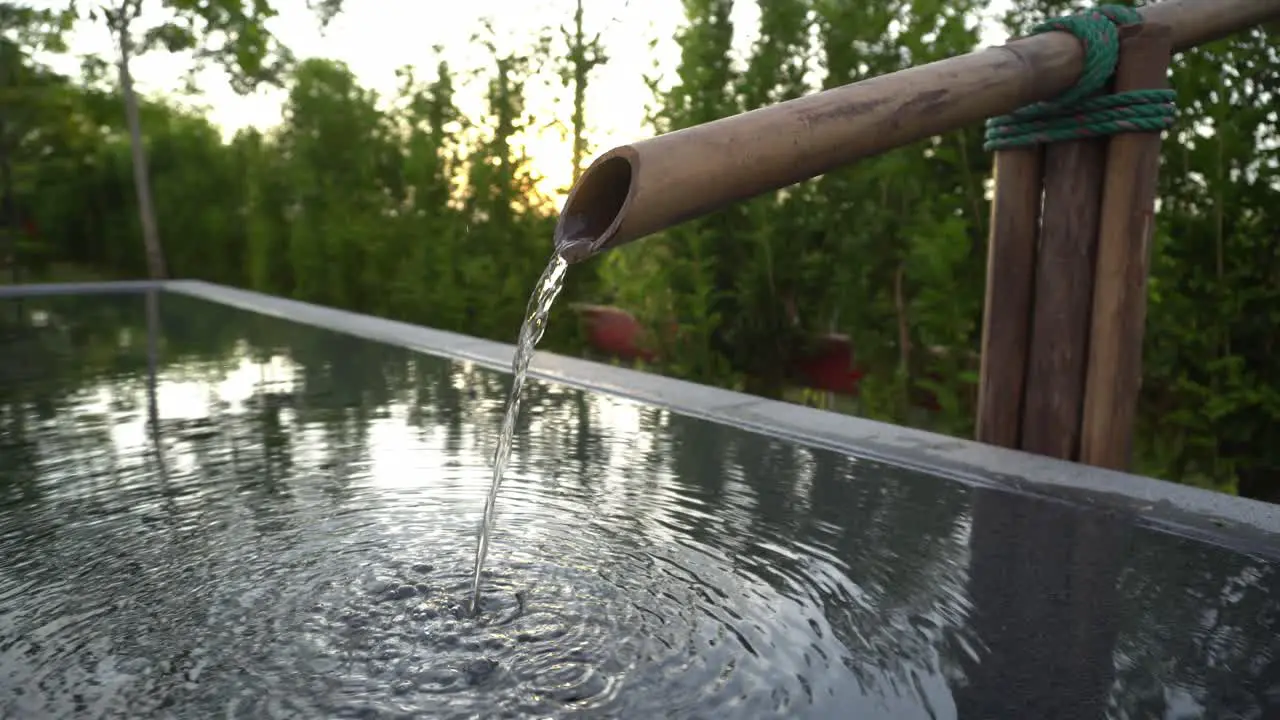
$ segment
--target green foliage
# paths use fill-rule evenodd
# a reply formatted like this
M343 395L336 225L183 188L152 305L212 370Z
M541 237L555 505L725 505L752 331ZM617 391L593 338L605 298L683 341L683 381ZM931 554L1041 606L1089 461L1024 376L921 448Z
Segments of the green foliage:
M166 256L174 277L196 277L505 340L515 338L529 290L550 256L554 217L514 139L533 122L523 106L523 92L539 58L508 53L496 58L489 86L487 122L472 122L455 107L455 72L443 61L426 80L402 70L399 94L384 103L341 63L316 59L300 62L285 79L288 91L283 124L267 133L246 129L224 144L219 131L199 114L145 98L139 108L156 201L157 224L167 229ZM23 60L25 93L15 128L40 141L18 146L18 214L35 221L50 257L107 268L119 276L144 276L147 267L134 200L129 138L119 113L120 91L78 85L27 60ZM577 329L567 316L552 325L548 343L570 349ZM582 268L565 294L580 299L594 287L591 268ZM56 162L36 162L47 154Z
M1181 120L1165 147L1161 186L1160 222L1154 242L1144 390L1154 451L1150 453L1150 470L1167 476L1193 478L1207 484L1222 485L1236 477L1252 494L1254 485L1272 485L1280 466L1280 355L1275 328L1280 306L1280 216L1273 199L1280 188L1275 97L1280 88L1280 58L1273 33L1259 29L1183 54L1171 76L1179 92Z
M515 336L527 295L550 251L554 216L518 138L539 123L524 103L545 65L573 100L563 126L575 138L563 161L579 169L587 151L586 87L608 49L585 29L582 3L560 31L527 52L513 52L485 34L472 41L489 49L483 117L465 117L454 101L464 77L441 60L429 74L404 69L396 96L379 99L338 62L316 59L296 63L259 30L270 6L217 0L164 0L172 20L137 32L142 46L183 50L239 69L238 87L278 80L289 90L284 121L277 129L243 131L227 144L203 117L154 100L141 101L141 123L154 176L157 214L174 276L203 278L508 341ZM786 370L812 350L814 338L832 332L849 336L865 376L856 411L871 417L963 435L972 431L985 268L990 156L982 150L983 128L975 124L682 225L574 268L547 342L560 350L581 351L568 307L574 300L613 303L638 316L661 359L652 370L776 397L804 397ZM1259 29L1179 56L1172 74L1181 115L1165 146L1153 256L1138 469L1164 477L1263 496L1280 466L1280 365L1274 328L1280 317L1280 223L1273 199L1280 185L1275 107L1280 61L1273 35ZM966 52L977 46L985 0L887 0L756 0L761 18L751 47L737 53L732 0L684 0L686 21L676 37L681 59L669 84L652 79L656 101L651 120L656 133L679 129L812 92ZM144 273L128 143L115 86L71 82L30 61L33 47L55 47L65 17L0 4L0 17L14 18L3 34L5 123L0 134L11 160L19 215L36 219L44 241L25 260L76 261L126 276ZM1016 0L1004 21L1013 34L1074 8L1061 0ZM921 411L926 396L938 409Z
M562 84L574 90L571 107L572 157L572 178L575 182L580 176L587 153L585 93L592 73L596 68L607 63L608 59L599 34L587 38L584 23L585 13L584 0L577 0L572 26L561 27L566 52L559 61L557 69Z
M293 65L291 53L267 29L266 23L277 15L272 3L261 0L70 0L65 14L70 17L105 23L117 38L127 40L129 55L134 57L156 50L173 53L190 52L195 61L192 73L212 62L226 71L234 90L248 93L262 83L281 83ZM316 12L322 24L327 24L341 9L341 0L310 1L307 5ZM138 26L145 9L148 17L165 17L164 21L148 26Z

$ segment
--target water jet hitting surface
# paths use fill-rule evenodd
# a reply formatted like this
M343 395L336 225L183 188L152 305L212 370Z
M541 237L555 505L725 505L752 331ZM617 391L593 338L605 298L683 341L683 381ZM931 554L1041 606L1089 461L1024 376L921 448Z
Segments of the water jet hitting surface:
M563 286L568 263L561 254L553 254L537 283L529 300L512 364L512 385L507 402L498 442L493 455L491 484L485 500L482 520L480 524L473 573L470 604L471 614L478 614L480 610L482 572L495 519L497 497L509 458L529 366L537 344L543 336L550 311Z

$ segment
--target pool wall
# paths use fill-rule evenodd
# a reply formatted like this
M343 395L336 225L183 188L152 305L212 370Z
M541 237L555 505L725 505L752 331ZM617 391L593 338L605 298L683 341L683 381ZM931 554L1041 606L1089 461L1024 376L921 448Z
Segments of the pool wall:
M1112 471L745 394L582 359L540 351L533 360L530 372L539 379L622 397L675 412L857 456L956 477L967 482L1084 502L1104 510L1133 514L1154 525L1167 526L1209 540L1253 550L1280 551L1280 506L1131 474ZM512 345L200 281L182 280L0 286L0 298L141 291L159 289L288 320L507 372L515 351Z

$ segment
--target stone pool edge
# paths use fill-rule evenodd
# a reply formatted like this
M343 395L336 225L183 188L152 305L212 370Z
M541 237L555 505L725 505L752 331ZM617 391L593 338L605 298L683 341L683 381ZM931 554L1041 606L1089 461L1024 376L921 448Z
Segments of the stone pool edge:
M125 292L142 292L152 289L165 289L165 282L145 280L129 281L100 281L73 283L42 283L7 285L0 285L0 299L12 299L26 297L75 294L83 295L102 294L111 294Z
M1273 550L1280 546L1280 506L1127 473L1104 470L928 432L758 397L598 362L539 351L532 362L531 373L539 379L621 397L692 416L809 445L931 472L951 475L976 484L1001 486L1023 492L1060 497L1119 511L1133 512L1156 525L1167 526L1214 541L1239 541ZM0 286L0 298L28 295L75 294L163 290L452 359L466 361L504 372L509 371L514 345L200 281L156 281Z

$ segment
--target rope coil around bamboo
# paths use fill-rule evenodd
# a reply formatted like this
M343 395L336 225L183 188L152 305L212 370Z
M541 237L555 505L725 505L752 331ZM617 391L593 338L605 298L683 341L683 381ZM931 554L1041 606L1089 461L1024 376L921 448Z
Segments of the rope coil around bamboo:
M1141 23L1142 18L1132 7L1104 5L1075 15L1051 19L1032 28L1033 34L1057 31L1068 32L1081 40L1085 50L1084 68L1077 84L1055 100L1037 103L988 120L984 146L987 151L1134 132L1159 132L1172 127L1176 118L1175 91L1168 89L1153 89L1107 94L1106 87L1114 73L1119 57L1119 26Z

